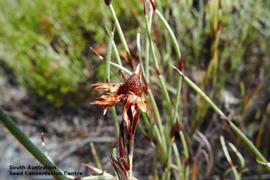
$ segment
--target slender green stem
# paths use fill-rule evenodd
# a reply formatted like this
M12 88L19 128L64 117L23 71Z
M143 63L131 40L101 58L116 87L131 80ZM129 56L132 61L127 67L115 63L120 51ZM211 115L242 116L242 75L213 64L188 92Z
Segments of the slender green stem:
M226 158L230 166L230 169L231 167L235 178L235 180L240 180L240 178L239 173L238 173L236 168L233 163L228 151L225 141L223 136L220 136L220 140L223 151Z
M110 82L110 67L111 63L110 65L112 52L113 43L114 33L112 32L110 32L109 35L108 43L107 47L108 46L107 50L106 59L106 81L109 82Z
M184 172L183 167L181 162L181 158L179 154L179 151L176 144L174 142L172 145L175 156L175 160L177 165L177 168L176 168L178 172L179 176L179 178L183 179L184 175Z
M181 57L182 57L179 45L178 44L177 40L174 33L172 29L166 20L161 13L157 10L155 12L158 16L158 17L161 21L167 31L168 31L170 39L172 40L173 47L175 50L177 57L178 60L181 61L182 61ZM172 122L175 123L178 113L177 115L177 109L179 108L181 92L182 81L182 77L180 76L178 80L177 89L176 104L174 109Z
M100 169L102 168L100 160L97 154L96 149L94 143L90 143L91 150L93 157L94 158L96 167Z
M137 48L139 56L139 61L142 68L142 72L144 77L145 77L145 70L142 58L142 54L141 43L141 37L140 32L137 32L136 40Z
M158 127L159 129L162 133L163 135L163 128L161 118L159 112L158 107L154 98L154 96L151 90L149 88L148 92L150 99L150 101L152 105L153 109L157 122Z
M147 17L148 16L145 16L146 30L147 30L146 34L147 32L147 37L149 41L150 52L151 52L155 65L155 67L158 71L160 69L159 66L159 65L155 52L154 45L152 40L151 33L149 26L150 26L149 21Z
M119 54L117 50L117 48L114 42L114 32L110 32L109 34L108 45L106 57L106 81L109 82L110 82L110 75L111 69L110 69L112 54L112 49L114 49L114 51L118 60L118 63L121 64L121 59L119 62ZM116 134L118 138L119 132L119 125L116 111L115 107L113 107L111 108L112 116L116 130Z
M264 157L252 142L245 136L237 126L230 121L229 122L229 128L230 126L232 130L238 135L239 135L240 139L244 142L255 155L258 160L262 162L267 162L267 161ZM270 167L268 167L267 168L270 172Z
M178 81L177 89L176 100L175 109L174 107L172 122L169 124L173 125L176 121L177 115L178 115L177 111L178 113L178 109L180 102L181 90L182 82L182 78L179 78Z
M229 142L230 143L228 143L230 147L236 155L238 157L240 165L240 168L243 169L245 168L245 160L243 156L233 144Z
M182 76L186 83L190 86L201 96L205 99L208 104L212 107L214 111L220 115L223 120L225 120L226 124L228 124L228 127L232 129L233 132L237 134L242 141L243 142L244 142L253 153L259 161L266 162L268 161L264 158L264 157L251 141L246 137L244 133L242 133L240 129L231 121L225 116L225 115L205 93L195 84L186 76L180 71L175 67L173 66L174 69ZM268 170L270 170L270 167L267 167Z
M176 53L178 62L179 61L182 61L182 58L180 48L178 44L177 40L173 31L168 23L161 13L157 10L155 12L158 16L168 33L173 45L173 47ZM180 115L178 115L178 110L180 103L181 92L182 84L182 78L183 77L179 76L177 86L176 103L172 114L172 118L170 121L169 128L169 132L172 125L176 122L176 118ZM188 158L188 149L184 134L181 130L180 132L180 135L182 144L184 148L184 155L187 160ZM184 173L188 173L186 172L184 171ZM182 63L184 62L180 62Z
M169 36L171 39L173 43L173 46L177 54L177 57L180 58L181 58L181 52L176 38L170 26L167 22L166 20L158 10L155 11L155 12L158 16L160 19L162 23L165 27L165 29L169 32Z
M136 41L137 49L139 56L139 61L142 62L142 54L141 43L141 35L139 31L138 30L136 37ZM143 65L141 62L142 67ZM143 70L145 69L143 68L142 68Z
M164 139L161 134L162 134L156 125L154 125L154 131L156 135L154 136L156 137L158 142L157 145L160 148L157 148L160 152L161 157L160 157L162 161L162 162L166 162L167 155L166 150L166 145Z
M181 141L183 146L183 150L184 156L186 160L189 158L189 154L188 147L185 137L183 131L181 131L179 132Z
M118 64L122 66L122 62L120 57L119 52L115 43L113 39L113 48L116 58Z
M172 67L183 77L185 82L187 82L187 84L193 88L199 95L203 97L206 101L214 110L216 112L223 118L227 117L225 115L215 104L202 90L187 77L177 68L174 66Z
M146 27L147 31L148 40L149 40L150 49L155 65L155 67L159 74L159 78L161 85L162 91L165 97L168 107L171 108L170 105L171 107L171 101L167 88L165 81L165 79L159 71L160 71L159 65L156 55L153 42L151 36L150 32L148 26L149 28L149 23L147 17L145 16Z
M146 50L145 55L146 53L145 58L145 73L146 81L149 82L150 80L150 75L149 66L150 52L149 54L150 50L149 40L147 37L146 42L146 48L145 52Z
M145 60L145 73L147 82L149 82L150 78L149 61L150 63L150 42L148 36L148 32L151 32L152 22L152 13L150 13L149 16L148 24L147 24L146 28L148 28L146 36L147 37L146 40L146 50L145 55L146 53ZM146 15L145 18L148 18Z
M110 64L120 69L121 70L122 70L130 75L132 74L132 72L123 66L115 63L114 62L110 62Z
M124 47L125 50L129 55L130 53L125 37L119 22L113 7L111 3L109 6L109 8L111 12L115 23L116 28L116 32L117 31L121 42Z
M73 177L71 176L66 176L62 173L64 172L58 168L42 151L30 140L22 130L18 128L14 121L12 120L8 114L4 112L4 111L0 106L0 121L18 141L19 142L25 147L27 151L33 155L42 165L50 167L55 167L51 170L51 173L56 173L60 175L55 176L55 178L60 180L73 179Z
M114 125L116 129L116 137L119 137L119 124L117 114L116 109L117 108L113 107L111 109L113 121L114 121Z

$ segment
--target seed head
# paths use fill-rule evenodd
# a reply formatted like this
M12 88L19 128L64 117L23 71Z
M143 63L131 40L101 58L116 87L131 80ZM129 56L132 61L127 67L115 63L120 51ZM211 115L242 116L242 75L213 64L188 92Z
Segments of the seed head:
M138 96L141 96L143 91L144 87L143 83L141 82L139 76L136 74L134 74L130 76L125 83L121 86L120 87L117 93L118 94L134 94Z

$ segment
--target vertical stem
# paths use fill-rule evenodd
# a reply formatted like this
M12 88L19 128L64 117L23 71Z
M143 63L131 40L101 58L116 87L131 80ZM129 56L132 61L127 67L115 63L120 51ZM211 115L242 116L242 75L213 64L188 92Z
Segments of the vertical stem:
M158 16L160 19L162 23L165 27L168 32L169 32L169 36L171 39L173 43L173 46L177 54L177 58L181 58L181 52L176 38L170 26L167 22L166 20L158 10L155 11L155 12Z
M186 160L189 158L188 146L184 135L183 131L181 131L179 132L181 140L183 146L184 156Z
M96 167L100 169L102 169L101 163L96 151L96 149L94 143L90 143L91 151L92 154L95 161Z
M107 50L106 59L106 82L110 82L110 66L112 50L113 44L114 32L109 32L109 37L107 46L108 46Z
M113 18L115 22L116 27L116 31L117 31L121 42L124 47L125 51L129 54L130 54L130 52L125 38L121 27L115 12L113 7L111 3L109 6L109 8L112 14Z
M117 62L121 67L122 65L122 64L120 56L118 50L114 41L113 39L113 48L116 58Z
M177 56L177 60L182 61L182 57L179 45L173 31L168 23L161 13L157 10L155 12L158 16L158 17L161 21L167 31L168 31L170 39L172 40L173 47L175 50ZM174 109L172 122L175 122L177 117L177 110L179 106L180 102L181 90L182 82L182 78L183 77L179 76L177 87L177 93L176 100L176 104Z
M150 50L149 40L147 37L146 42L146 50L145 54L146 52L145 59L145 74L147 83L149 83L150 79L149 64L150 53L148 52L150 52L149 48Z
M135 136L132 136L130 140L131 141L130 144L130 150L128 156L130 169L129 170L129 176L130 180L132 179L133 175L133 159L134 145L134 140Z
M159 64L156 56L153 42L151 37L148 19L147 20L147 16L145 16L145 20L147 32L147 36L148 38L150 49L155 65L155 67L159 74L158 76L161 84L162 91L165 97L167 105L168 105L169 109L171 108L170 105L171 107L171 102L170 98L165 81L165 79L159 71L160 71Z
M119 124L117 114L116 109L117 108L113 107L111 109L113 121L114 121L114 125L116 129L116 137L119 137Z
M72 176L66 176L62 173L64 172L58 168L42 151L35 145L33 143L26 135L22 130L18 128L14 121L10 118L8 114L7 115L1 107L0 108L0 120L1 122L17 140L25 147L27 151L33 155L42 165L50 167L55 167L50 170L52 173L56 173L60 175L56 176L55 177L55 178L61 180L65 180L70 178L74 179L73 178Z

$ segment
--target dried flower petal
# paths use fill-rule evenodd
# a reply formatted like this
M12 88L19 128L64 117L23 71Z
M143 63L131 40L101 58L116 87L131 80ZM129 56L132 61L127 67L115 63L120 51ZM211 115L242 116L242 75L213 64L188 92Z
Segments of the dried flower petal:
M144 101L140 98L139 100L138 98L136 105L137 103L138 108L143 112L147 112L148 111L148 107L146 101Z
M132 135L136 134L135 133L135 131L137 127L139 116L140 113L137 106L134 106L134 109L132 113L133 113L133 118L131 130Z
M142 69L140 64L139 63L136 67L136 68L134 73L139 76L139 77L141 81L142 73Z
M95 101L90 104L93 104L103 106L105 108L113 106L118 103L122 100L126 98L126 96L122 94L118 95L117 95L113 93L109 93L104 95L103 95L95 100Z
M122 84L120 83L95 83L97 84L94 84L93 83L92 88L96 90L107 91L112 93L117 92L119 88Z
M124 106L123 111L123 118L125 125L128 129L129 132L130 125L130 121L131 121L128 115L128 111L132 104L134 104L137 98L137 96L135 95L129 95Z

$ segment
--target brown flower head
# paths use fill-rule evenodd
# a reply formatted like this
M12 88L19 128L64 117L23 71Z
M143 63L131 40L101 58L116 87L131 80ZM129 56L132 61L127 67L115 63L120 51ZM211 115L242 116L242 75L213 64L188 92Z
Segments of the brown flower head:
M127 158L127 154L133 154L134 141L136 128L137 126L140 112L139 110L140 108L143 112L147 111L147 103L143 100L142 95L145 90L145 85L142 80L142 69L139 63L131 76L123 83L98 83L92 85L93 89L107 92L90 104L92 104L103 106L105 114L107 109L108 108L115 105L120 102L124 102L124 105L122 113L122 120L120 124L119 135L119 158L112 157L112 163L117 174L120 179L127 179L128 171L130 170L130 166L129 162ZM126 136L124 135L126 132Z
M144 112L147 111L147 106L145 101L143 100L142 95L143 92L145 88L144 82L143 84L142 79L142 70L140 64L138 64L135 70L131 76L123 83L97 83L92 85L93 89L97 90L104 91L107 93L98 98L93 102L91 104L99 105L103 107L104 108L104 112L106 112L107 108L108 108L115 105L121 101L125 102L124 108L123 111L123 118L127 124L128 114L128 109L132 107L136 109L137 108L138 108ZM133 110L132 114L135 111Z

